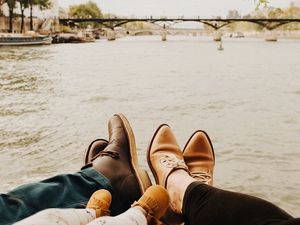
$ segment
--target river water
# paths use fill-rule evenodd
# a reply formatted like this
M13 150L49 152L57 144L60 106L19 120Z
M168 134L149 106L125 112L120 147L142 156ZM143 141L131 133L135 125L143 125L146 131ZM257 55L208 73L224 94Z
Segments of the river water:
M173 129L182 147L193 132L198 129L206 130L211 137L215 148L216 160L215 185L218 187L250 194L267 199L283 208L295 216L300 216L300 46L300 40L281 40L276 43L267 43L260 39L224 39L224 51L217 51L217 44L209 38L189 37L169 37L168 42L161 42L158 36L126 38L111 42L103 40L88 44L71 44L34 47L0 47L0 191L5 192L20 184L39 180L59 173L74 172L81 168L84 150L94 138L107 138L107 122L114 113L121 112L127 116L135 132L140 165L146 169L146 149L154 131L160 123L168 123Z

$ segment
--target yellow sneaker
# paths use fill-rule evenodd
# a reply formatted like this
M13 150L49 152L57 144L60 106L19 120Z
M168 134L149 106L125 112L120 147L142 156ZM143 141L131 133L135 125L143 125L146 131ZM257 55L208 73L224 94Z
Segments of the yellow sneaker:
M93 193L87 204L86 208L93 209L96 211L96 217L106 216L110 215L110 213L109 209L112 199L110 192L104 189L102 189Z

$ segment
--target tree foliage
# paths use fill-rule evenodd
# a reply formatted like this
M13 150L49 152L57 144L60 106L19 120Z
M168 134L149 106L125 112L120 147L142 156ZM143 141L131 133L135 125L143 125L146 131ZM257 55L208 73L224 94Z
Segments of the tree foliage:
M102 18L102 13L100 9L97 4L91 1L89 1L88 3L70 6L69 11L69 15L70 17L79 18Z
M5 0L0 0L0 16L4 15L3 14L2 10L2 6L5 2Z
M13 24L14 10L18 2L20 7L22 19L21 24L21 31L23 31L24 27L24 12L26 8L29 8L30 10L30 29L33 30L33 8L34 6L38 6L41 10L47 9L51 7L51 1L49 0L0 0L0 4L6 3L9 9L9 31L12 32L13 28Z
M47 9L51 7L51 3L50 0L28 0L29 4L30 12L30 30L33 30L33 8L34 6L38 6L41 10L43 10Z
M9 8L10 9L14 9L16 5L16 0L6 0L3 2L7 3L7 4Z
M13 28L13 21L14 11L16 4L16 0L5 0L5 4L6 2L9 9L9 32L12 32Z
M21 16L21 32L25 31L24 30L24 16L25 18L24 13L25 9L29 7L29 0L18 0L19 4L20 4Z
M259 1L255 0L256 3L257 1L256 10L258 10L262 4L264 7L267 7L269 3L269 1L267 0L257 0Z
M287 19L300 18L300 7L298 7L291 3L290 7L286 8L274 8L272 7L267 10L260 10L256 11L254 15L249 14L242 17L245 19L256 19L254 18L260 19L264 18L265 19ZM233 23L227 26L230 31L240 31L244 32L252 30L256 31L260 31L263 30L263 27L259 25L251 23L244 22L241 22L237 23ZM300 28L300 24L298 23L288 23L277 28L277 30L299 30Z

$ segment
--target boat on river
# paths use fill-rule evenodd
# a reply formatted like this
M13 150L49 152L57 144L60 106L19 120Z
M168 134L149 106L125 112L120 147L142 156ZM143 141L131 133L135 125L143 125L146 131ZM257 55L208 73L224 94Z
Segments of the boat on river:
M44 35L39 35L33 34L35 35L25 34L16 34L4 33L0 33L0 46L17 46L36 45L45 45L50 44L52 43L52 39L50 36Z

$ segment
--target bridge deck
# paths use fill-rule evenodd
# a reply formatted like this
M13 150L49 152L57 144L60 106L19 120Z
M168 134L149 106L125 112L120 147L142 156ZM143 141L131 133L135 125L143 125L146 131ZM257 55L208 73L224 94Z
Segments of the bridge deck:
M86 22L93 22L100 23L109 28L113 29L124 24L132 22L146 22L150 23L165 22L171 22L175 23L184 22L199 22L207 25L217 30L229 24L237 22L249 22L257 24L270 30L274 29L285 24L295 22L300 22L300 18L291 18L293 19L288 18L284 19L285 18L277 19L264 19L266 18L258 19L245 18L235 19L227 19L217 18L213 19L201 18L68 18L64 19L59 19L60 24L67 24L71 22L75 23Z

